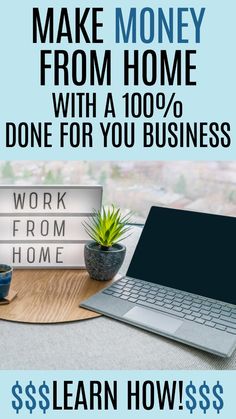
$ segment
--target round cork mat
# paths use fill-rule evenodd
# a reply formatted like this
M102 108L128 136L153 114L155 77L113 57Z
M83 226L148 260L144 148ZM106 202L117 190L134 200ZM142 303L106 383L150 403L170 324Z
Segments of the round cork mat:
M14 270L11 288L17 292L17 296L9 304L0 306L0 319L18 322L31 323L47 324L68 322L94 318L100 316L100 314L79 307L79 304L97 292L109 285L113 281L96 281L91 279L86 270Z

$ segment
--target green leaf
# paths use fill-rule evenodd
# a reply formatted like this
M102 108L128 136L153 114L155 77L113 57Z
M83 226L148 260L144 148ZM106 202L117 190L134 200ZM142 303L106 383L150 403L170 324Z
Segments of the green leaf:
M90 238L102 246L106 247L110 247L115 244L127 237L127 233L130 231L131 227L128 225L131 220L132 216L131 212L123 216L122 216L120 208L116 208L113 204L107 210L103 205L101 211L93 211L93 213L83 224L86 232Z

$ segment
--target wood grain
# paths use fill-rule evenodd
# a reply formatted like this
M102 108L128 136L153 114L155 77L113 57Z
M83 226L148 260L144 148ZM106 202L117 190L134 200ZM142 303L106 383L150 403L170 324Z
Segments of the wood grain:
M17 292L11 287L10 291L9 292L8 296L3 299L0 300L0 305L4 305L9 304L16 298L17 294Z
M43 324L68 322L94 318L100 316L99 314L79 307L80 303L102 289L109 285L113 281L96 281L91 279L86 270L15 270L13 274L12 287L17 293L17 298L8 305L0 307L0 319L18 322L35 323Z

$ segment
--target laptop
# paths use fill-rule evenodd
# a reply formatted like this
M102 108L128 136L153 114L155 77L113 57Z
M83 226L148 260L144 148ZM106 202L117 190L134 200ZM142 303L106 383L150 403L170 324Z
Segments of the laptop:
M121 321L223 357L231 356L236 346L236 282L235 278L236 264L236 253L235 249L236 235L236 218L232 217L159 207L152 207L149 214L126 275L86 301L81 306Z

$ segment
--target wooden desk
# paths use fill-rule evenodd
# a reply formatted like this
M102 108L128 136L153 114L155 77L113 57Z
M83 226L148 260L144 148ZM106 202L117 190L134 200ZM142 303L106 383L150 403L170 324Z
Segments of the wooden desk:
M80 302L88 298L92 295L109 285L113 281L96 281L91 279L85 270L17 270L13 272L12 288L18 292L17 297L8 305L0 306L0 319L18 322L43 324L48 323L58 323L75 321L94 318L101 315L79 307Z

